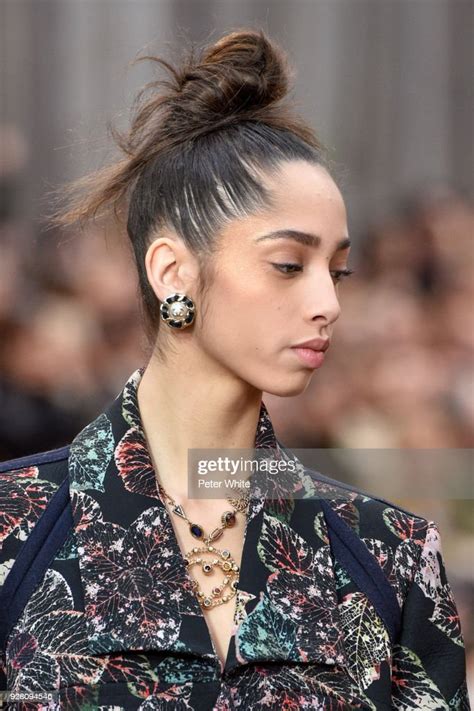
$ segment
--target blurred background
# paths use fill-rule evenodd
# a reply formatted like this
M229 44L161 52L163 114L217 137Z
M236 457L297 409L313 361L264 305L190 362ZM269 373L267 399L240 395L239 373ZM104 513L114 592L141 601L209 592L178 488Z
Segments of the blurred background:
M61 0L0 0L2 67L0 141L0 454L3 460L65 445L118 394L131 372L144 363L144 337L138 315L137 284L134 268L123 234L95 227L67 235L45 228L43 214L49 209L48 190L111 161L116 153L105 124L126 128L129 108L136 91L153 76L145 62L129 68L129 61L149 50L173 59L187 41L212 42L222 33L243 26L263 29L286 48L297 71L294 98L329 150L347 206L350 232L355 243L349 263L357 273L341 286L342 315L336 325L330 354L304 394L288 400L264 394L278 436L289 447L383 450L432 449L471 452L474 436L474 251L473 95L472 90L473 40L472 3L465 0ZM472 500L468 494L434 498L428 486L424 496L411 497L410 475L400 467L398 503L439 523L447 571L458 604L468 655L470 690L474 697L473 560L474 530ZM382 496L360 467L353 475L353 484ZM445 477L456 479L455 466Z

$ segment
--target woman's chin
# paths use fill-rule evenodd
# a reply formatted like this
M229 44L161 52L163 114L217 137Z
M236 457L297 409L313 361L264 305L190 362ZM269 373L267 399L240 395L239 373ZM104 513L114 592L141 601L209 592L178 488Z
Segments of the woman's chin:
M301 370L299 372L284 376L278 379L275 378L269 383L267 388L262 389L269 394L281 397L295 397L302 394L307 388L312 378L313 372L306 370Z

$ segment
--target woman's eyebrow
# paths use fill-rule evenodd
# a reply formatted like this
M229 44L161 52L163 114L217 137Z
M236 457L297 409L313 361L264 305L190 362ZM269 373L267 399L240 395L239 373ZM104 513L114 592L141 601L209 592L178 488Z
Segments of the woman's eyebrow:
M322 240L320 236L296 230L288 229L282 229L266 234L256 238L254 242L257 242L268 239L291 239L299 243L316 248L320 246ZM336 251L344 250L350 247L351 241L349 237L344 237L336 246Z

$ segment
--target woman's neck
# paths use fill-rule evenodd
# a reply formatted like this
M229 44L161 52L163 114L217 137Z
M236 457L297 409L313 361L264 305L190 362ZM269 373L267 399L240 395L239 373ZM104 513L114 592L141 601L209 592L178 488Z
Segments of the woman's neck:
M188 483L188 449L199 448L253 448L259 417L262 393L230 373L224 371L202 354L193 353L192 357L183 352L173 353L165 365L153 357L148 363L138 387L137 395L141 418L151 457L160 482L165 490L177 503L184 502L190 494ZM218 454L211 452L210 458Z

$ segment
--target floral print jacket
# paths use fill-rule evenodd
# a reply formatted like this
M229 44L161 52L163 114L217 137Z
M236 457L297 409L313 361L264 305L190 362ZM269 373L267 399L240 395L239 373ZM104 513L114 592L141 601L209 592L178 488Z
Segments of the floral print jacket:
M70 446L7 462L0 466L0 602L0 634L3 678L0 694L9 709L35 709L244 710L285 709L470 709L465 678L465 655L458 615L443 563L439 532L435 524L385 501L346 486L299 464L293 490L298 496L269 498L263 483L254 490L248 512L231 641L222 669L167 509L159 493L140 418L137 387L145 368L137 369L108 408L78 434ZM254 446L271 448L277 458L293 456L276 438L268 413L262 402Z

